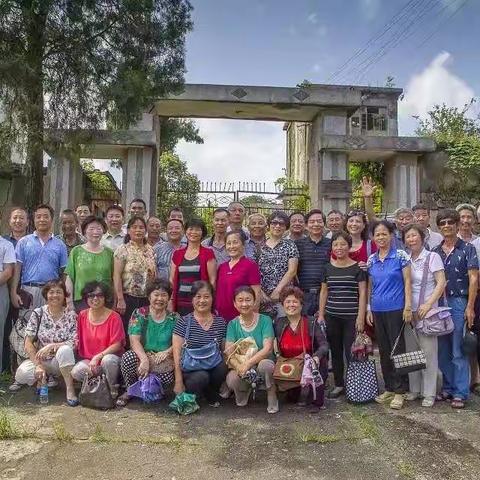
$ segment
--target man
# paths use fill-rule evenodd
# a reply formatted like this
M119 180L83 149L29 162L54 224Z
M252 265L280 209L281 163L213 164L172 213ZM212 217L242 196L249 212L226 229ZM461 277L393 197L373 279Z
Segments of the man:
M229 213L227 209L223 208L217 208L213 213L213 230L214 234L210 237L206 238L202 243L203 246L211 248L215 255L217 266L229 260L230 258L225 247L225 239L227 230Z
M78 220L79 227L82 227L81 226L83 222L87 217L91 215L91 211L89 205L87 204L81 204L76 207L74 214L75 213Z
M8 355L3 355L9 353L8 344L8 338L11 328L7 328L7 322L9 310L9 289L7 283L13 275L14 268L16 261L15 252L12 243L0 236L0 373L9 366L3 363L4 356L8 357ZM5 334L7 338L5 339Z
M61 240L66 246L67 250L67 255L70 255L71 250L76 246L85 243L85 238L78 232L79 226L78 222L77 217L74 211L70 209L66 209L62 211L60 218L60 226L61 234L57 235L57 238Z
M297 273L298 282L305 295L304 300L304 314L309 315L313 315L318 311L319 305L319 294L321 287L321 282L325 265L330 261L331 245L331 240L324 236L325 217L322 211L318 209L312 209L306 216L308 236L295 242L299 252L299 261Z
M257 262L258 262L259 254L261 247L266 242L267 221L266 217L260 213L253 213L247 218L247 223L249 234L245 244L245 256Z
M173 207L169 212L168 220L178 220L184 223L184 217L183 212L180 207Z
M159 218L155 216L150 216L147 222L147 241L153 248L158 242L162 242L161 233L162 226L161 222Z
M460 220L460 216L456 210L443 210L438 213L436 222L443 237L443 242L432 251L439 253L444 263L447 285L445 290L455 327L451 334L439 337L438 341L439 361L439 367L443 375L443 382L442 397L452 399L451 408L463 408L469 394L469 380L470 374L468 358L464 354L462 349L464 325L466 321L468 328L472 327L475 315L474 310L478 284L478 260L474 245L467 243L457 236Z
M233 201L228 205L229 225L226 232L233 231L243 230L247 238L249 234L248 229L243 226L245 215L245 208L242 203L237 201Z
M64 243L53 235L52 231L54 212L51 206L43 204L35 208L34 217L35 232L19 240L15 250L17 262L15 266L13 279L11 283L10 293L11 301L15 308L23 307L22 301L17 291L19 286L32 295L31 309L44 305L45 301L41 293L42 288L48 281L59 279L68 261L67 249Z
M460 221L458 233L458 236L467 243L471 243L478 237L473 233L473 229L475 222L476 211L474 206L469 204L461 204L456 207L456 211L458 212L460 217Z
M326 224L329 231L326 236L327 238L331 238L333 234L341 231L344 229L345 219L343 213L338 210L331 210L327 215L326 220Z
M10 234L4 236L4 238L12 243L13 247L15 247L18 241L27 234L28 222L28 213L24 208L20 207L14 207L10 213L9 220Z
M169 281L170 275L171 260L174 251L184 246L181 241L184 234L184 228L183 224L180 220L172 219L167 222L166 227L166 241L157 243L154 249L156 255L157 267L157 277Z
M146 204L144 200L140 198L135 198L130 202L129 209L129 218L132 218L134 216L138 216L140 217L145 218L147 213L146 208Z
M432 250L439 245L444 240L441 234L437 232L431 230L430 225L430 211L427 206L422 204L418 204L414 206L413 205L412 210L414 214L414 221L424 229L426 234L425 237L425 246L428 250Z
M290 225L289 232L286 237L287 238L294 241L299 239L305 237L305 230L306 226L305 215L301 212L295 212L290 215L289 219L290 221Z
M101 244L109 248L114 251L121 245L123 245L126 234L123 230L122 227L124 220L124 209L119 205L113 205L107 208L105 219L107 227L107 232L102 237Z

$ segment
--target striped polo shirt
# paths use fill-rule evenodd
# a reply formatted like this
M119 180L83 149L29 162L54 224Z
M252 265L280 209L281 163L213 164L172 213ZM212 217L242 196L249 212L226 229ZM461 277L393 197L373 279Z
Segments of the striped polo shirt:
M304 290L315 289L320 289L325 265L330 262L331 246L331 240L323 236L319 242L313 241L309 236L295 241L299 252L299 263L297 273L300 288Z

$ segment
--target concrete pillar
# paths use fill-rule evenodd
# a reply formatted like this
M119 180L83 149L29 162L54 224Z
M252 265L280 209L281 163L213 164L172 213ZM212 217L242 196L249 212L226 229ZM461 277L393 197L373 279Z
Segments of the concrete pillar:
M385 162L385 170L386 178L384 194L384 209L390 213L400 207L411 207L418 202L420 180L418 166L418 155L413 153L402 153L395 155L392 159Z

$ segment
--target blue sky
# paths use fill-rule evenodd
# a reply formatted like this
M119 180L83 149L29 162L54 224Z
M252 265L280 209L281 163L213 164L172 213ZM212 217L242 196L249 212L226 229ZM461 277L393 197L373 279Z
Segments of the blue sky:
M388 75L394 76L396 86L405 88L405 99L400 105L400 134L411 134L415 126L412 115L424 115L433 104L440 103L461 106L472 97L480 94L480 63L478 21L480 17L480 0L193 0L194 31L188 35L186 61L187 67L186 82L198 83L293 86L305 79L315 83L351 83L383 86ZM270 182L281 176L285 161L285 137L280 123L218 120L197 120L205 145L180 144L176 150L201 180L260 180ZM331 77L344 62L376 35L380 37L368 45L366 51L337 76ZM386 25L391 25L389 30L380 35Z

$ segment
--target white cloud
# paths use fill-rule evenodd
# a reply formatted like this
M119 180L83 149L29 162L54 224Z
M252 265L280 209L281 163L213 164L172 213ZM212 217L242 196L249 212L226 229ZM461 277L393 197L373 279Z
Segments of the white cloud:
M317 13L310 13L307 18L307 21L312 24L316 25L318 22L318 17Z
M196 123L204 140L204 145L190 144L181 141L177 147L177 152L181 158L187 162L190 171L197 174L200 180L207 181L237 182L244 181L272 183L279 177L284 175L282 169L286 166L285 137L282 122L271 122L236 120L206 119L197 119Z
M412 133L417 123L412 117L413 115L423 117L425 117L429 110L436 104L445 104L449 106L457 107L461 107L468 103L475 94L474 90L461 78L451 71L452 55L447 52L440 52L423 71L412 76L405 89L405 95L403 100L399 104L399 111L400 129L407 134Z
M372 20L376 17L380 10L381 2L381 0L360 0L360 8L363 14L367 20Z

